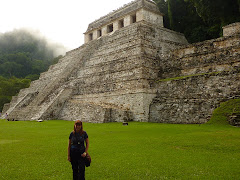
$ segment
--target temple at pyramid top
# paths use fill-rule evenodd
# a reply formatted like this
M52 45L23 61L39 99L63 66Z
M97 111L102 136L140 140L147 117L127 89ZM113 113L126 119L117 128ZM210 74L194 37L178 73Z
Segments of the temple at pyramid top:
M87 31L84 33L85 37L84 43L85 42L86 43L92 40L94 40L106 35L112 33L117 30L130 25L131 24L141 21L145 21L163 27L163 15L159 10L155 2L154 2L150 0L135 0L114 11L89 24Z

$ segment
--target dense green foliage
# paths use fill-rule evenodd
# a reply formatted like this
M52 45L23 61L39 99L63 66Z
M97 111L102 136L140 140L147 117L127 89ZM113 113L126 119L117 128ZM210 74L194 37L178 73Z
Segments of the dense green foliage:
M51 64L55 64L62 56L58 53L64 53L65 49L63 46L55 44L50 44L45 38L38 34L28 30L19 29L21 30L16 30L2 34L0 34L0 113L4 104L10 102L12 96L17 94L21 88L25 88L29 86L31 80L35 80L39 78L40 73L46 71Z
M9 78L5 78L1 76L0 77L0 113L2 109L4 104L10 102L12 96L16 95L20 90L20 89L27 88L30 84L31 80L29 79L22 79L13 77L8 79Z
M20 29L21 30L16 30L2 34L0 34L0 75L6 77L10 77L14 76L18 78L23 78L29 75L38 75L42 72L46 71L51 64L53 59L58 55L57 51L65 49L59 45L52 46L45 38L35 34L29 31Z
M154 0L157 4L161 12L165 14L164 19L164 23L165 27L169 28L176 31L184 33L187 39L190 43L202 41L219 37L222 35L222 27L231 23L240 21L240 1L238 0L192 0Z
M148 123L130 122L128 126L124 126L120 123L95 124L85 123L83 125L89 136L90 145L89 152L92 158L92 163L90 167L86 168L86 179L91 180L102 180L106 179L111 180L124 180L129 179L133 180L172 179L239 179L239 169L240 143L239 139L240 133L240 129L231 126L197 125L187 125ZM9 122L4 120L0 120L0 179L8 180L17 179L31 180L54 179L61 180L72 179L72 172L70 163L67 160L67 153L68 137L73 128L73 122L65 121L45 121L41 123L27 121Z

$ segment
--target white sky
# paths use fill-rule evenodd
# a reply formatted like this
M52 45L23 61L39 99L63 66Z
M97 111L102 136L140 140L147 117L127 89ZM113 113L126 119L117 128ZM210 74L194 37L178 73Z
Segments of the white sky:
M132 0L64 0L0 0L0 32L3 33L14 29L25 28L29 28L34 30L38 30L47 38L54 42L59 43L63 45L70 50L78 47L84 43L84 37L83 33L87 30L88 24L101 17L115 10L132 1Z

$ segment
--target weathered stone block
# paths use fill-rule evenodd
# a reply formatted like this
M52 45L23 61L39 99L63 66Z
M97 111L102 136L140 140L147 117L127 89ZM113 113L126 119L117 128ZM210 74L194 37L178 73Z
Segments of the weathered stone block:
M239 34L240 32L240 23L238 22L236 23L234 23L223 27L223 36L231 36L237 34Z

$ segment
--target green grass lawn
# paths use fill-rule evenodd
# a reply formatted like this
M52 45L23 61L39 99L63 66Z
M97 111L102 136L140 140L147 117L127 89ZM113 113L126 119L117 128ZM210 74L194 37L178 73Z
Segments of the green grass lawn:
M240 179L240 128L233 127L228 125L220 125L216 126L212 124L198 125L187 125L148 123L131 122L128 126L124 126L120 123L93 124L89 123L84 123L84 128L87 132L89 136L90 146L89 152L92 158L92 163L90 167L86 168L86 176L87 180L117 179L128 180L142 179L146 180L159 179ZM37 122L24 121L10 122L4 120L0 120L0 179L3 180L27 179L31 180L60 179L65 180L72 179L72 172L70 163L67 160L67 153L68 137L73 128L73 122L56 120L51 121Z

